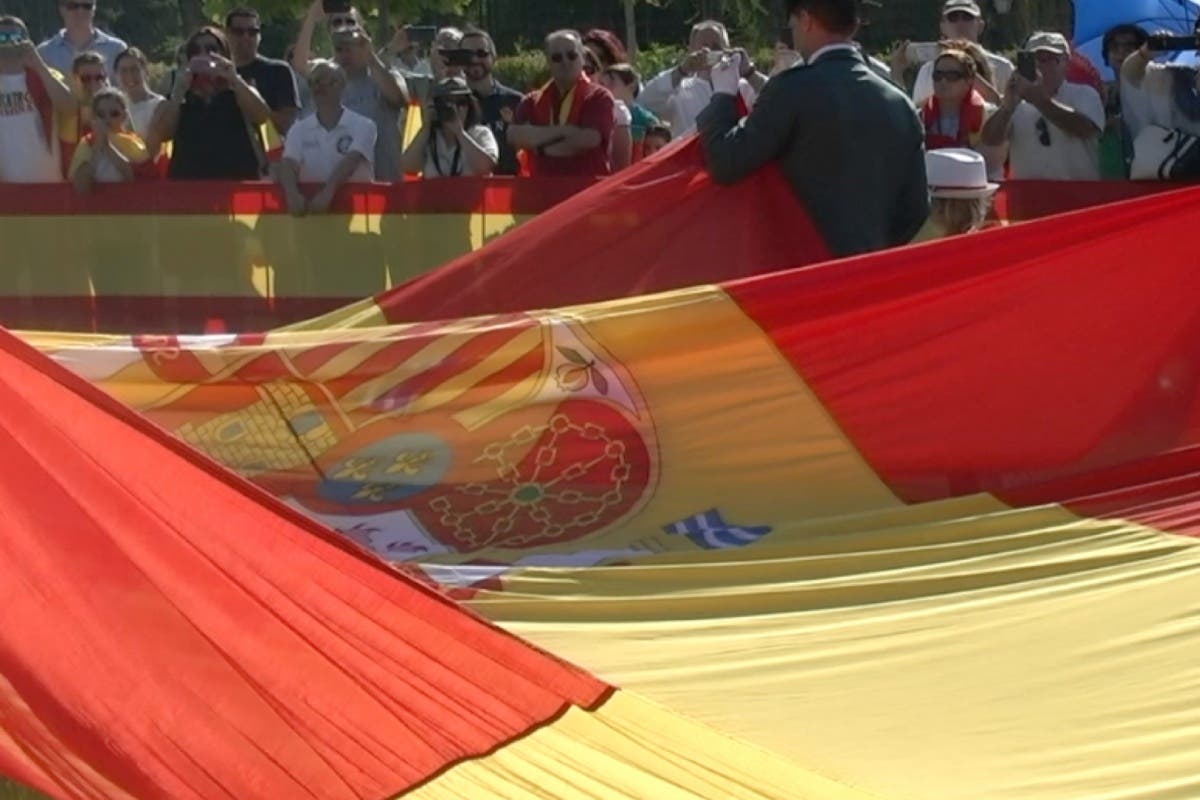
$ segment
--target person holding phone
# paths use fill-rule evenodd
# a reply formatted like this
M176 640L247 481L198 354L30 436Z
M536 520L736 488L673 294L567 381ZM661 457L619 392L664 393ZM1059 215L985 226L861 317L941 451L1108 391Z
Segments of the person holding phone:
M47 183L63 181L57 116L61 113L73 113L78 102L59 73L47 65L35 48L23 20L11 15L0 15L0 183Z
M345 107L375 122L378 132L374 164L376 181L397 181L401 178L400 160L401 156L400 135L409 100L408 85L402 75L384 62L364 27L357 9L331 11L326 14L322 0L314 0L302 26L293 56L293 66L302 77L306 79L313 64L311 38L316 24L322 20L327 24L334 47L333 59L345 72L346 82L342 101Z
M647 82L640 95L642 104L669 125L676 136L687 135L695 130L697 116L709 103L713 96L711 70L724 53L733 51L726 27L717 20L705 20L695 24L690 31L687 53L677 65L662 72ZM749 59L740 57L743 51L739 51L740 78L738 91L748 109L754 106L759 89L754 84L765 85L766 77L760 74Z
M912 92L913 101L919 107L934 93L933 76L933 60L941 48L931 46L926 53L921 53L909 41L902 41L893 53L891 59L891 74L897 85L905 86L905 73L910 68L919 66ZM978 45L986 25L982 10L976 0L945 0L942 6L939 22L939 29L942 40L965 40ZM1004 87L1012 76L1014 69L1013 63L1004 57L979 47L990 65L995 87ZM923 55L919 60L914 55Z
M1030 36L1019 59L1018 70L1008 82L1000 108L985 123L982 139L989 147L1009 143L1011 178L1017 179L1068 180L1099 180L1098 139L1105 126L1104 106L1098 92L1089 86L1068 82L1066 78L1070 49L1065 37L1058 33L1038 32Z
M1171 41L1180 38L1168 32L1161 32L1147 38L1140 47L1124 60L1121 71L1122 80L1146 95L1153 117L1151 121L1164 127L1183 131L1193 135L1200 135L1200 71L1194 67L1172 64L1155 63L1153 59L1160 54L1185 42ZM1188 37L1193 50L1200 42L1200 19L1196 24L1196 36Z
M265 173L265 159L257 131L258 127L270 119L270 109L257 91L237 74L223 30L212 26L204 26L191 35L185 43L186 65L180 73L167 101L159 105L152 123L152 138L157 142L173 141L168 178L176 180L218 179L229 180L256 180Z

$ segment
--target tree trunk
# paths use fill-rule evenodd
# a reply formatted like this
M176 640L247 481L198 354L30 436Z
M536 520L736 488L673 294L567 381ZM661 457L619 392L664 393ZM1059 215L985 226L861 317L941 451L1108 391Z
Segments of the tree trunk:
M181 35L185 40L195 30L208 22L203 10L203 0L179 0L179 9L181 29Z
M627 51L631 60L637 57L638 49L635 9L636 0L623 0L624 10L625 34L625 42Z

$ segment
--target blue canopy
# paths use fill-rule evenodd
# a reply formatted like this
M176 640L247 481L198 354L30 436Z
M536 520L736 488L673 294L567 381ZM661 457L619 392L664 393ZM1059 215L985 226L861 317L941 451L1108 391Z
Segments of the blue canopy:
M1132 23L1150 32L1163 30L1178 34L1191 34L1200 15L1200 0L1074 0L1074 40L1076 48L1089 58L1108 81L1115 77L1104 61L1102 50L1102 37L1109 28L1122 23ZM1179 54L1171 59L1188 63L1195 62L1195 53Z

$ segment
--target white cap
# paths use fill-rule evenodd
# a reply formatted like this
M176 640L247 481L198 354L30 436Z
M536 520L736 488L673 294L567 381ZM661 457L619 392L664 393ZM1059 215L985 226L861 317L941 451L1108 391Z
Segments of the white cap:
M1028 38L1024 49L1028 51L1047 51L1062 55L1070 55L1070 47L1066 39L1062 34L1051 32L1036 32Z

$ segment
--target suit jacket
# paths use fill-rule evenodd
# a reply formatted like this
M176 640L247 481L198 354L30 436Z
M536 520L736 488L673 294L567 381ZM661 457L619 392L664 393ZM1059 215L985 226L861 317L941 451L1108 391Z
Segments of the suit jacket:
M924 131L913 105L902 91L873 72L856 51L838 49L824 54L813 64L786 69L766 84L750 115L739 123L734 97L716 94L697 122L710 173L718 183L734 183L771 161L780 160L782 170L834 254L843 256L909 243L930 213L924 158Z

